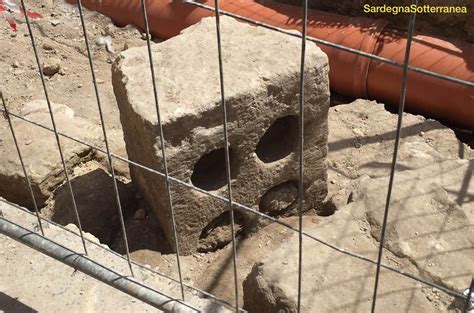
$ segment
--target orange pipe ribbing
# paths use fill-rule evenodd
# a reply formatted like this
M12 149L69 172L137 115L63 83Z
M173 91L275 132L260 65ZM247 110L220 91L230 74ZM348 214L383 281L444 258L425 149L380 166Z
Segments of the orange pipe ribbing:
M365 18L343 16L315 10L310 10L308 14L309 23L307 32L309 36L373 54L402 63L404 57L406 42L405 36L387 28L387 21ZM400 93L402 68L330 47L319 45L328 56L330 65L330 82L332 90L349 96L374 99L387 104L398 105ZM408 75L406 105L408 111L456 124L461 127L474 129L474 88L410 71ZM418 35L414 37L410 61L411 66L454 77L470 82L474 82L474 51L472 43L454 43L431 37ZM164 0L148 1L147 6L151 33L157 37L165 39L175 36L183 29L198 22L205 17L213 16L213 12L184 3ZM220 9L278 27L285 29L301 30L301 8L277 3L268 3L264 5L248 0L221 0ZM102 13L112 18L118 24L133 24L143 29L143 18L141 13L140 0L119 1L115 0L83 0L82 3L88 8ZM213 7L214 0L200 2Z

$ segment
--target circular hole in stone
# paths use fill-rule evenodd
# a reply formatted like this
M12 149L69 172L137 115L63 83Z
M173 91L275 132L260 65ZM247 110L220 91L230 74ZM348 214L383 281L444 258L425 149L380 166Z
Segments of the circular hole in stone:
M266 192L261 198L259 205L259 211L266 214L270 216L277 216L283 214L292 208L296 202L298 198L298 181L288 181L273 187Z
M274 162L287 156L294 150L298 143L298 117L294 115L290 115L278 119L269 127L258 143L255 151L260 160L266 163Z
M203 230L199 238L198 248L198 252L210 252L215 251L224 247L232 241L232 235L230 221L230 211L226 211L221 214L212 220ZM242 230L243 220L244 220L242 214L238 211L234 210L234 228L236 235L240 234Z
M213 191L219 189L227 184L225 155L225 151L224 147L219 149L213 150L204 155L196 162L191 178L193 185L207 191ZM229 149L231 168L231 178L234 171L232 170L233 156L232 149Z

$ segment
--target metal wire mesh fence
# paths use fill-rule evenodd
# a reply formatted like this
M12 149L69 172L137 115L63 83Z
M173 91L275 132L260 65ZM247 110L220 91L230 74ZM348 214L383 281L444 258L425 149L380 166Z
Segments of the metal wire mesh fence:
M220 196L173 177L169 174L160 111L160 104L153 60L146 1L141 0L142 11L146 37L150 73L152 80L154 101L158 123L163 166L161 170L154 169L114 154L110 149L93 61L81 1L77 1L83 37L85 42L94 91L98 108L105 149L58 131L45 79L41 70L41 62L24 0L20 0L24 15L39 75L50 115L52 127L40 124L27 118L9 111L5 98L2 93L2 110L8 122L22 168L33 202L40 234L28 230L0 216L0 232L34 248L110 285L160 309L168 311L173 308L169 303L176 304L183 311L199 311L200 309L186 303L187 292L198 292L204 297L224 302L211 294L183 282L183 276L176 230L175 214L170 190L172 182L214 198L228 205L232 237L232 253L235 302L229 305L237 312L242 310L239 303L238 258L234 213L235 209L243 210L258 217L284 226L299 235L298 274L298 311L301 311L301 296L304 289L301 278L304 274L302 267L303 259L303 238L313 240L338 252L364 261L376 265L376 271L372 302L372 312L376 312L380 270L383 268L441 291L451 296L464 300L466 312L470 301L468 296L471 292L464 294L441 285L406 272L382 262L384 240L386 231L397 162L398 148L402 131L408 71L412 71L470 87L474 87L474 83L414 67L409 65L410 51L415 27L416 13L412 13L408 27L407 43L404 62L400 63L378 56L315 38L307 37L306 28L308 21L308 0L303 0L301 21L302 33L298 34L228 12L219 9L219 0L215 0L214 8L191 0L184 0L187 4L213 11L216 25L219 75L224 141L227 190L227 197ZM304 77L306 41L328 46L402 68L402 73L397 128L386 200L377 259L373 259L347 250L325 241L305 231L303 227L304 175L303 159L304 133L304 102L305 96ZM232 195L226 98L224 85L225 71L221 41L220 15L226 15L242 21L301 38L301 51L298 106L299 110L298 139L299 168L298 205L299 226L295 227L266 214L234 201ZM180 285L181 299L175 299L134 279L133 266L145 268L131 260L129 246L120 197L113 162L123 162L164 178L166 185L166 195L172 223L175 247L178 279L166 276ZM61 143L65 139L74 141L106 155L114 189L117 207L130 275L116 272L101 265L89 257L85 238ZM83 253L65 248L50 238L46 238L43 225L50 222L41 218L26 167L11 118L19 119L54 133L79 232L83 247ZM145 269L159 274L156 270ZM413 4L418 4L418 0L414 0Z

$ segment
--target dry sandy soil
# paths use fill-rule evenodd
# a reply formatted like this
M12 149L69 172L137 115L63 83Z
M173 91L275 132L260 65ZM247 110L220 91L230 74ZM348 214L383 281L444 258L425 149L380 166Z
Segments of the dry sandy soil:
M47 78L46 85L52 102L65 104L74 110L77 115L99 123L99 117L80 20L76 9L59 1L49 1L28 1L27 5L30 10L40 12L44 17L33 24L35 38L40 60L46 64L58 64L60 68L59 73ZM44 96L43 89L37 73L37 68L26 24L20 22L17 33L9 28L7 23L3 19L0 28L0 35L2 44L0 48L0 72L2 79L1 86L7 98L11 110L18 108L24 103ZM90 44L94 43L99 36L112 36L115 53L109 53L104 46L93 45L93 60L99 86L100 98L103 108L106 127L111 131L120 129L118 110L116 105L111 83L111 64L117 53L128 47L142 46L146 44L139 31L131 27L119 28L115 27L108 18L93 12L86 12L86 23Z

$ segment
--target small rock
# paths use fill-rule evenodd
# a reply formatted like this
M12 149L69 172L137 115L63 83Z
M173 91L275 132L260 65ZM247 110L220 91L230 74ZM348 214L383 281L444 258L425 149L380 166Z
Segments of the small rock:
M104 36L110 36L114 35L115 32L112 26L110 25L106 25L101 31L101 35Z
M100 244L100 240L92 234L87 232L84 232L84 238L90 241L95 243Z
M353 128L352 130L354 134L358 137L364 137L364 134L362 130L358 128Z
M137 220L141 220L145 219L146 215L146 211L143 209L138 209L135 213L134 218Z
M14 76L18 76L23 74L25 72L21 70L15 70L13 73Z
M21 65L17 62L19 61L14 61L12 65L13 68L19 68L20 66Z
M60 61L57 59L49 59L45 61L43 65L43 74L50 77L54 75L60 71L61 69Z
M42 48L46 51L53 51L54 49L55 48L51 45L47 43L44 43L42 46Z
M105 46L106 50L110 53L115 53L115 50L113 46L113 40L111 36L98 36L95 41L95 45L100 46L100 47Z
M62 76L66 75L66 73L64 69L62 68L60 68L58 72L58 74Z
M54 26L56 26L60 24L62 22L60 20L56 19L52 20L51 19L51 24Z
M67 229L76 233L79 233L79 229L78 228L75 224L70 223L68 224L65 226L63 226Z

